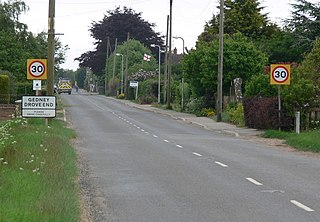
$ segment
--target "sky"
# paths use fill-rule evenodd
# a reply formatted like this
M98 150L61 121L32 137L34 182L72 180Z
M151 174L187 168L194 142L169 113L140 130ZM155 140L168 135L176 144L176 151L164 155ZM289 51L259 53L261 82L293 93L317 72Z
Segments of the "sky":
M118 6L122 7L124 6L132 8L136 12L142 12L142 19L155 24L154 31L164 35L166 34L167 15L170 13L170 0L55 0L55 29L56 33L60 33L59 38L62 43L70 48L67 53L65 63L61 65L62 68L76 70L79 64L74 59L81 56L81 54L94 49L94 40L90 35L89 29L92 25L92 22L97 22L101 21L108 10L113 10ZM211 19L213 13L218 14L219 0L173 0L172 27L173 36L178 36L183 38L185 42L185 46L190 49L194 47L198 36L203 32L205 23ZM28 25L28 30L36 34L43 31L47 32L48 26L48 10L49 0L23 0L29 7L29 11L25 14L21 16L20 21ZM263 13L269 13L269 19L281 25L282 20L289 17L291 8L290 4L296 2L293 0L260 0L261 6L265 7ZM173 49L175 46L180 54L182 51L182 39L173 39ZM308 0L314 2L317 0Z

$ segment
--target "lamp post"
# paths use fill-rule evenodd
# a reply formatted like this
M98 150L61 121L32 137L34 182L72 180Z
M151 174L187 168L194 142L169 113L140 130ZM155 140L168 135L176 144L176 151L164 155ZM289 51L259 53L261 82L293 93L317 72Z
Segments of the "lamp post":
M220 9L219 28L219 51L218 72L217 101L217 108L216 106L217 114L217 121L220 122L222 121L222 107L223 91L222 86L223 88L223 71L224 45L224 0L220 0Z
M159 45L151 44L150 46L154 48L154 47L158 47L159 52L158 56L159 55L158 70L158 103L160 103L160 90L161 92L160 85L161 84L160 81L161 81L160 76L160 69L161 53L161 49Z
M181 109L183 112L184 108L184 69L183 72L182 83L181 102ZM185 42L183 38L181 37L176 36L172 38L177 39L181 39L183 43L183 56L185 53Z
M121 62L122 66L121 64L122 69L121 74L121 94L123 94L123 81L124 83L123 78L123 54L118 53L115 55L120 56L121 56L122 64Z

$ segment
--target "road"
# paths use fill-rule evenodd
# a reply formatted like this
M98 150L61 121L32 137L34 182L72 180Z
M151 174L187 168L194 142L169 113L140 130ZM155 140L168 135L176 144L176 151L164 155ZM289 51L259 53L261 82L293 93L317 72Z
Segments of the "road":
M97 95L75 94L73 95L60 95L67 109L68 115L81 141L80 149L89 162L90 168L103 198L107 206L105 210L106 221L137 222L190 222L234 221L277 222L286 221L295 222L320 222L320 163L319 159L262 145L235 137L216 133L162 115L133 108L113 99Z

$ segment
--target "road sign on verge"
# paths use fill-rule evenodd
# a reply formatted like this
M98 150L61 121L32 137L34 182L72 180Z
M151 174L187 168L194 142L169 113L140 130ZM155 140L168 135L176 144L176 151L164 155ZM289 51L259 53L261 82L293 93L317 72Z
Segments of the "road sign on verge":
M271 64L270 77L270 84L281 85L290 85L290 65L284 64Z
M54 96L23 96L22 99L22 117L36 117L47 118L51 118L56 116L56 97Z
M41 80L33 80L33 90L37 91L41 90Z
M45 59L28 59L27 62L27 79L32 80L43 80L47 79L47 60Z
M130 87L135 88L137 88L138 87L138 83L140 82L136 81L130 81Z

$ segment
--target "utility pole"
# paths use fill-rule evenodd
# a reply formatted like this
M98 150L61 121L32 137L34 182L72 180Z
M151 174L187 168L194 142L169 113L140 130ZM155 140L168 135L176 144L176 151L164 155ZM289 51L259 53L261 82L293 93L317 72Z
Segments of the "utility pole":
M105 95L107 95L108 85L108 62L109 56L110 46L110 42L109 37L108 35L107 42L107 49L106 58L105 73Z
M167 102L167 109L171 109L171 81L172 63L172 6L173 0L170 0L170 24L169 41L169 54L168 71L168 85Z
M54 27L55 23L55 0L49 0L49 7L48 26L48 62L47 85L47 95L53 95L54 93L53 84L54 86L54 53L55 55L54 48L54 43L55 31Z
M128 88L127 84L128 80L128 66L129 50L129 44L130 34L128 31L127 36L127 41L126 56L126 62L125 75L124 86L124 90L125 98L128 99Z
M116 95L115 90L115 71L116 61L117 45L117 37L115 40L114 58L113 66L113 70L112 85L112 95L114 96Z
M223 89L222 91L223 83L223 55L224 47L223 49L224 43L224 0L220 0L220 10L219 29L219 50L218 73L217 100L217 108L216 106L217 114L217 121L220 122L222 121L222 109Z
M168 44L169 28L169 14L167 17L167 23L166 38L165 53L165 57L164 74L164 91L163 102L165 105L166 101L166 95L167 87L168 71Z

